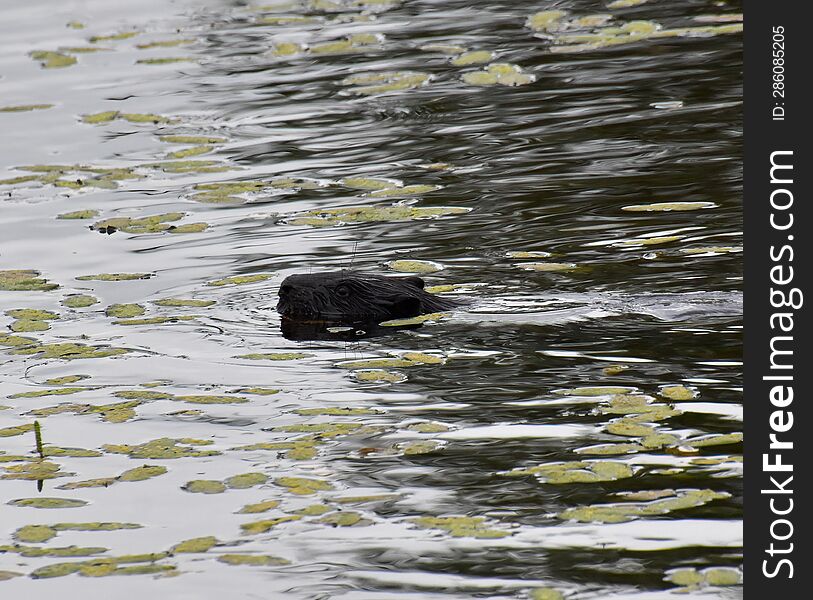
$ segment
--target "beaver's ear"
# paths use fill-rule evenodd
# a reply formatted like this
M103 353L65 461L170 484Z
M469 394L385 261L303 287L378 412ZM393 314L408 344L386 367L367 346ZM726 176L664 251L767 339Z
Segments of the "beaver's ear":
M423 279L419 277L415 276L406 277L402 278L403 281L420 289L424 289L425 283Z
M421 311L421 303L419 299L408 296L399 296L394 298L391 305L391 311L395 318L409 318L419 315Z

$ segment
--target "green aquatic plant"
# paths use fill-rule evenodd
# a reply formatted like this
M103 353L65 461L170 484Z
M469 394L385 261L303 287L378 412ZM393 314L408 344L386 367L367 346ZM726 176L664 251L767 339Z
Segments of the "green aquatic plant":
M603 504L579 507L567 509L557 515L560 519L584 522L619 523L642 517L663 515L675 511L702 506L715 500L729 498L730 494L707 489L700 490L694 489L680 490L674 497L662 498L647 502L628 502L616 504Z
M268 280L273 275L269 273L261 273L263 274L245 275L238 275L225 278L208 282L206 285L211 286L218 287L230 285L244 285Z
M27 112L39 110L45 110L53 107L53 104L31 104L27 105L17 105L0 107L0 113L7 112L11 113L22 112Z
M142 315L144 314L146 310L142 305L136 304L114 304L107 307L105 313L108 317L123 318L129 318Z
M38 497L36 498L23 498L9 501L7 504L14 506L44 509L77 508L88 505L88 502L83 500L68 498Z
M431 74L415 71L385 71L383 72L371 72L361 73L349 76L342 80L342 85L350 86L348 90L350 93L369 96L383 93L417 88L425 85L431 81ZM359 189L385 189L381 187L374 187L372 188L356 188ZM368 178L345 178L360 180Z
M36 50L29 53L29 56L35 60L40 61L41 66L47 69L68 67L76 63L77 59L73 56L61 52Z
M247 534L257 534L264 533L283 523L300 520L302 517L299 515L288 515L284 516L241 524L240 529Z
M300 477L281 477L274 480L275 484L286 489L293 494L302 495L313 495L320 491L329 491L334 489L333 485L326 481L317 479Z
M286 565L290 562L281 558L269 555L247 554L223 554L218 557L217 561L234 566L269 566Z
M314 354L298 352L275 352L273 353L252 353L235 356L235 358L250 360L267 360L276 361L299 360L314 356Z
M203 450L196 447L211 444L211 441L188 438L160 438L139 444L132 445L126 444L106 444L101 447L107 452L125 454L132 458L145 459L171 459L193 457L198 458L218 455L222 453L215 450Z
M152 273L104 273L102 274L98 274L78 276L74 279L81 281L94 281L113 282L139 280L152 278Z
M339 226L352 223L379 222L392 222L413 220L432 219L469 213L472 209L461 207L423 207L409 206L396 204L389 206L354 206L332 209L313 210L295 214L285 219L286 223L293 225L303 225L316 227ZM405 188L389 188L385 190L376 190L373 194L392 191L394 193Z
M280 505L280 501L276 500L267 500L258 503L248 504L244 506L237 512L243 514L254 514L263 513L278 507Z
M213 536L203 536L182 541L172 547L170 552L173 554L190 553L202 553L206 552L218 544L217 538Z
M511 535L511 532L488 527L486 517L453 516L447 517L418 517L409 520L421 528L426 529L439 529L444 531L453 537L467 537L491 539L507 537Z
M518 468L501 474L505 476L514 476L531 475L535 476L545 483L552 484L598 483L628 478L632 477L634 473L632 468L626 463L613 461L570 461L572 462L552 463L525 468Z
M40 271L30 270L0 270L0 291L47 291L55 289L59 287L57 284L53 284L40 277Z
M192 480L183 485L181 489L190 493L213 494L217 494L225 492L227 488L223 482L214 480Z

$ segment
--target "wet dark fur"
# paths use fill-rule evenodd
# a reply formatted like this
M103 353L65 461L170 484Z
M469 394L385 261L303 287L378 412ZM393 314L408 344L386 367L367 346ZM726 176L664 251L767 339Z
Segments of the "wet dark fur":
M362 321L379 322L393 319L408 318L423 314L449 310L461 304L456 301L436 296L424 291L424 281L418 277L393 277L349 271L338 272L290 275L280 285L277 310L282 316L291 319L315 319L333 321Z

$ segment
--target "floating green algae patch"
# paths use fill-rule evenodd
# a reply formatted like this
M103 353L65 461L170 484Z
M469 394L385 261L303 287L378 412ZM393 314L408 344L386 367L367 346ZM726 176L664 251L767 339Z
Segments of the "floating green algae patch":
M48 385L64 385L78 382L79 381L90 378L90 375L68 375L66 376L58 377L45 380L44 383Z
M264 274L244 275L238 275L208 282L206 285L218 287L229 285L244 285L268 280L273 275L269 273L262 273Z
M329 407L325 408L297 409L295 412L300 415L307 416L315 416L319 415L334 416L345 416L364 415L379 414L383 411L362 408L336 407Z
M57 219L64 220L74 220L91 219L97 217L100 211L91 209L85 209L87 210L72 211L74 212L63 213L57 216Z
M326 514L317 520L316 522L335 527L353 527L370 525L373 522L363 517L360 513L353 511L338 511Z
M42 51L39 50L28 53L34 60L38 60L43 68L64 68L76 64L77 59L73 56L59 52L49 51Z
M175 554L184 553L202 553L206 552L219 543L215 536L204 536L202 537L194 538L187 540L181 542L172 547L171 552Z
M562 390L557 390L555 393L559 395L570 396L594 396L615 395L626 394L635 390L632 388L628 387L606 386L592 386L588 387L580 387Z
M50 329L50 327L47 322L36 320L24 320L20 319L13 322L9 327L12 331L17 333L43 331Z
M175 161L164 161L140 165L143 167L158 170L168 173L212 173L228 171L234 169L234 167L227 166L217 161L209 160L179 160Z
M91 228L100 231L110 233L118 231L134 234L141 234L167 232L174 233L190 233L205 230L209 225L202 223L197 223L177 226L170 224L181 219L186 215L180 212L155 215L139 218L120 217L107 219L94 223Z
M137 44L136 47L141 50L156 48L175 47L180 45L191 44L195 42L195 39L181 38L182 39L161 40L157 40L152 42Z
M314 356L314 354L294 352L278 352L276 353L253 353L235 356L237 358L251 360L266 360L277 361L298 360Z
M82 448L61 447L55 446L45 446L43 449L44 456L51 457L51 456L60 457L79 457L84 458L95 457L99 457L103 456L103 453L93 450Z
M85 388L72 388L62 387L64 388L59 388L40 390L36 390L27 392L23 392L11 395L9 398L31 398L58 395L68 395L88 390Z
M0 107L0 113L5 112L27 112L39 110L43 110L51 108L55 105L52 104L32 104L28 105L22 105L8 106Z
M167 564L159 564L154 562L166 558L165 552L146 555L136 555L116 557L102 557L79 562L59 563L38 568L31 572L30 577L36 579L59 577L75 574L88 577L96 577L146 574L144 575L169 574L176 572L176 566ZM130 566L119 566L128 563L149 563Z
M692 567L675 569L667 571L664 580L679 586L678 592L692 592L704 587L736 586L742 584L742 574L738 569L729 567L711 567L700 570Z
M131 458L148 459L170 459L192 457L207 457L221 454L218 450L200 450L195 446L210 445L212 441L187 438L160 438L140 444L134 445L126 445L106 444L101 447L106 451L111 453L128 454Z
M206 307L214 305L217 301L212 300L186 299L178 298L168 298L155 301L153 303L159 306L168 307Z
M117 120L123 120L135 124L142 124L146 123L157 124L167 124L175 122L174 119L160 115L145 113L123 113L119 111L106 111L82 116L82 121L89 124L99 124L108 123Z
M608 423L605 427L606 431L614 435L638 437L648 436L654 432L654 428L650 425L641 424L635 421L624 419Z
M704 447L734 444L742 443L743 439L743 433L732 433L730 434L713 434L685 441L687 445L696 448L700 448Z
M453 537L467 537L491 539L510 536L512 532L489 528L485 517L449 516L451 517L420 517L411 519L412 522L424 529L441 529Z
M138 280L151 278L153 274L147 273L104 273L102 274L98 274L78 276L75 279L82 281L98 281L113 282Z
M424 365L425 363L410 360L402 358L386 357L388 358L382 358L362 360L344 361L336 364L337 367L349 369L375 369L398 368Z
M28 546L16 544L12 546L0 546L0 553L6 552L15 553L23 557L86 557L101 554L107 551L107 548L101 547L80 547L76 546L58 547L48 547Z
M124 318L128 318L142 315L146 312L144 307L138 304L115 304L108 306L105 312L108 317Z
M488 63L494 58L494 54L489 51L484 51L467 51L455 57L450 61L453 66L468 66Z
M352 75L343 79L341 83L346 86L350 86L348 92L360 95L371 95L417 88L424 85L430 81L431 77L428 73L412 71L388 71L382 72L363 73ZM382 188L358 188L362 189L384 189Z
M118 41L128 39L139 35L140 31L130 31L126 32L121 32L112 34L93 36L88 39L92 43L96 43L102 41Z
M237 390L237 392L255 395L261 395L263 396L274 395L280 392L280 390L271 388L241 388Z
M274 480L275 484L286 489L291 492L298 495L313 495L320 491L329 491L334 489L332 484L327 481L309 478L295 477L282 477Z
M594 483L619 480L632 477L634 473L631 467L625 463L612 461L573 461L567 462L546 464L525 468L519 468L503 473L504 476L513 476L534 475L546 483L551 484Z
M679 491L675 497L659 499L648 502L633 502L613 504L604 504L585 506L567 509L557 515L560 519L587 522L618 523L627 521L640 517L664 515L676 510L698 507L715 500L729 498L731 494L706 489L702 490L690 489Z
M0 270L0 291L48 291L60 287L56 284L47 283L47 280L40 278L40 272L35 270Z
M579 448L574 451L579 454L608 456L615 455L620 455L642 451L646 449L641 444L633 443L619 443L615 444L601 444Z
M536 263L527 263L519 264L518 266L523 269L541 272L569 272L577 270L580 267L574 263L545 262L547 263L534 262Z
M5 311L5 314L15 319L28 320L55 320L59 318L58 314L50 311L34 309L12 309Z
M220 144L228 142L227 138L215 136L205 136L185 135L175 134L173 135L163 135L159 136L159 140L166 143L202 145Z
M442 270L444 268L441 264L430 261L405 259L403 260L398 260L390 261L386 263L387 268L394 271L408 273L421 273L423 274L436 272Z
M254 514L263 513L278 507L280 505L280 501L276 500L268 500L257 503L249 504L244 506L237 512L243 514Z
M190 62L197 62L197 59L193 57L158 57L154 58L138 59L135 64L156 65L171 64L175 63Z
M529 600L564 600L565 596L559 591L553 588L547 587L534 588L529 593Z
M55 414L67 413L82 414L99 414L102 420L112 423L122 423L135 417L136 415L134 408L142 403L139 401L132 401L128 402L116 403L96 406L87 404L62 404L52 407L36 409L28 413L36 416L45 417Z
M198 317L194 315L178 315L174 316L161 316L138 319L125 319L112 322L116 325L128 326L149 325L169 323L174 323L193 320Z
M29 347L38 344L38 341L32 338L25 337L21 336L0 334L0 346L11 347Z
M345 422L339 423L313 423L315 424L303 423L273 427L274 431L280 431L296 433L301 433L318 434L321 438L334 437L348 434L356 431L363 427L361 423Z
M117 477L118 481L130 482L143 481L166 473L168 468L158 465L144 465L126 471Z
M208 153L214 150L214 147L210 145L198 145L200 146L195 146L181 150L174 151L167 154L167 158L178 159L187 158L191 156L195 156Z
M34 459L25 464L17 465L12 465L5 467L6 473L0 476L0 479L15 480L26 480L31 481L51 479L73 475L72 473L66 473L61 471L61 466L57 464L41 459Z
M464 73L461 77L462 81L470 85L487 86L495 85L514 86L528 85L536 80L534 75L525 73L520 66L509 63L494 63L482 70Z
M20 435L34 430L34 424L30 423L17 426L8 427L4 428L0 428L0 438L5 437L12 437Z
M422 324L431 321L436 321L450 316L450 313L432 313L405 319L398 319L381 322L379 325L383 326L396 327Z
M561 20L568 14L564 11L558 10L549 10L536 13L529 17L525 25L535 31L554 31L559 28Z
M278 442L264 442L231 448L231 450L242 451L259 451L257 450L282 452L285 458L293 460L309 460L318 454L315 446L321 442L317 439L309 438L298 438L294 441Z
M665 386L661 388L659 394L668 399L674 401L684 401L693 400L697 395L695 391L682 385L671 385L669 386Z
M383 370L385 369L368 369L353 372L353 376L358 382L381 383L399 383L404 381L408 378L403 374L398 372Z
M231 404L246 403L250 401L246 398L237 396L222 396L214 395L210 396L206 395L188 395L184 396L175 396L170 398L173 400L196 404Z
M131 400L135 399L142 400L158 400L174 398L174 395L169 393L150 390L121 390L114 392L113 395L119 398Z
M298 515L289 515L280 517L247 523L241 524L241 530L248 534L255 534L264 533L283 523L300 520L302 517Z
M398 180L393 179L370 177L356 176L354 177L346 177L337 182L342 186L354 189L370 191L386 189L394 187L399 187L403 184Z
M457 207L421 207L401 205L389 206L354 206L332 209L315 210L298 213L286 219L285 222L292 225L304 225L316 227L337 226L350 223L381 222L390 222L429 219L465 214L471 211L471 208ZM390 188L385 190L378 190L372 193L377 194L386 192L398 195L406 188Z
M224 482L226 486L232 489L246 489L267 483L268 476L262 473L254 472L236 475L226 478Z
M68 508L75 508L84 506L89 503L81 499L58 498L38 497L36 498L26 498L9 501L7 504L19 507L25 507L45 509Z
M658 212L689 211L714 208L718 206L712 202L699 201L697 202L681 202L655 203L643 205L634 205L624 206L621 210L632 212Z
M70 343L58 343L56 344L41 344L31 347L26 347L11 351L11 354L28 355L34 355L38 358L49 359L53 358L66 360L100 358L121 355L129 352L127 349L103 346L87 346L82 344Z
M215 480L191 480L182 486L183 490L191 493L214 494L222 493L226 491L226 486L223 482Z
M229 565L236 566L244 565L247 566L265 566L286 565L290 562L281 558L269 555L247 554L223 554L218 557L218 561Z

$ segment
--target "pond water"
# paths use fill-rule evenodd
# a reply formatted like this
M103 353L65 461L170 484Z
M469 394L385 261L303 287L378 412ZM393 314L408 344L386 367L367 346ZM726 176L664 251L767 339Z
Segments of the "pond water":
M108 2L89 0L18 4L4 9L0 50L0 194L0 420L0 588L4 597L231 598L334 598L362 600L437 598L740 598L741 512L741 5L726 0L501 2L382 0ZM289 274L350 268L373 272L417 271L438 293L474 299L469 309L358 339L296 340L283 337L275 308L278 285Z

